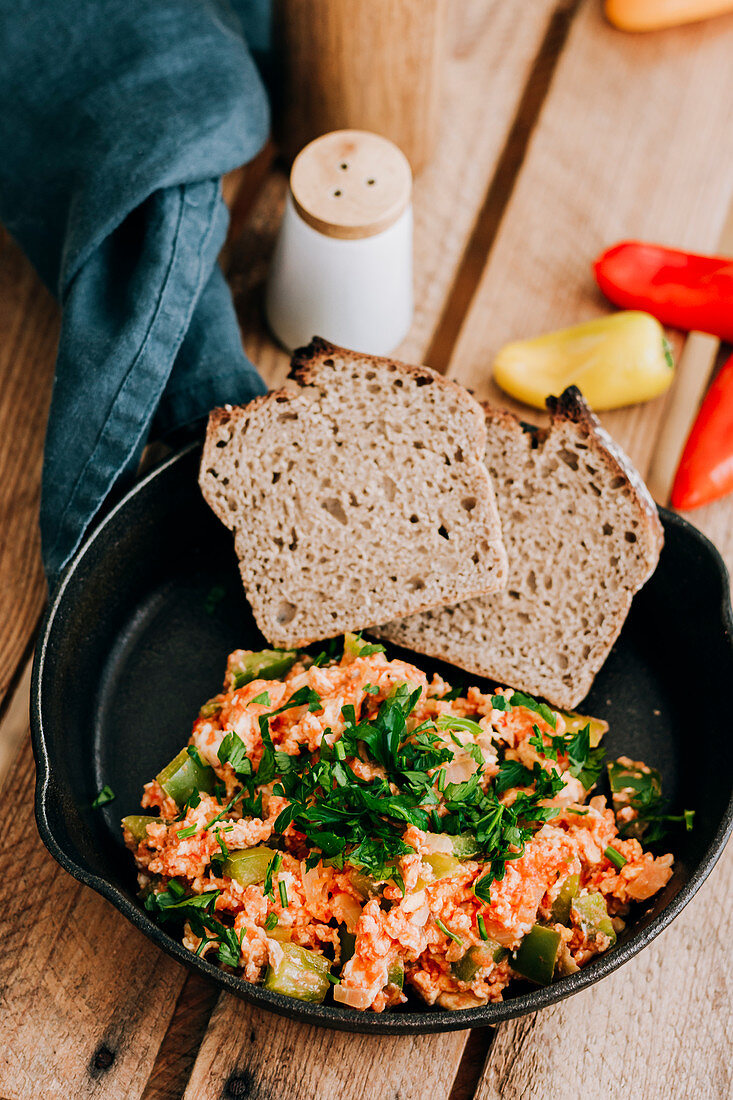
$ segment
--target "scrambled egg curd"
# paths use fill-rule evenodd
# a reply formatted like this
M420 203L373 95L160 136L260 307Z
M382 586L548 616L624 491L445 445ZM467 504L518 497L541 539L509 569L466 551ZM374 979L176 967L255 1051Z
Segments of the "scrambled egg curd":
M136 861L145 908L157 919L178 928L186 948L274 991L307 1001L333 1000L357 1010L382 1011L405 1002L408 985L428 1004L458 1010L499 1000L513 978L546 984L577 969L614 944L632 902L646 900L665 886L671 875L672 855L654 856L641 848L661 822L658 772L624 757L608 766L611 806L603 795L589 796L604 771L603 721L557 711L518 691L459 690L351 634L343 646L315 657L292 651L233 652L228 660L223 692L202 706L187 746L145 788L142 806L153 813L123 818L124 838Z

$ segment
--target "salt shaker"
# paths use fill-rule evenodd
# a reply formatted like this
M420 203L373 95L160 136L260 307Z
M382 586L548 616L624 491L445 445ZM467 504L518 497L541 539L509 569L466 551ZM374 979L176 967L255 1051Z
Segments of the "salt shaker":
M388 354L402 341L410 326L413 311L411 173L407 159L393 143L375 133L343 129L318 137L300 152L293 165L282 225L275 250L266 293L266 317L275 336L289 350L308 343L314 334L365 354Z

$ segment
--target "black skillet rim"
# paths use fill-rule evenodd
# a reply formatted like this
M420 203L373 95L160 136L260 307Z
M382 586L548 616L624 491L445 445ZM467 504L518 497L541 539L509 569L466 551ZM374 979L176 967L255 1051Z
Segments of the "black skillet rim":
M196 442L166 459L137 483L106 516L77 551L62 576L45 613L35 653L31 687L30 718L32 746L36 763L35 816L41 839L53 857L69 874L111 902L128 920L171 957L210 978L225 990L261 1008L304 1022L363 1034L427 1034L494 1025L544 1008L591 986L630 960L671 923L698 891L720 857L733 827L733 792L716 834L687 883L662 911L620 948L599 957L585 967L550 986L537 988L504 1002L456 1011L440 1009L394 1014L361 1013L340 1006L304 1003L249 983L192 954L152 920L140 906L130 902L112 882L90 871L70 856L57 841L48 819L46 802L50 778L50 761L44 734L41 705L44 668L49 640L70 579L83 565L87 551L126 506L129 500L143 491L148 484L201 446ZM717 569L721 586L721 619L729 644L733 650L733 618L727 569L717 549L697 528L675 513L660 507L659 512L665 526L677 527L701 546Z

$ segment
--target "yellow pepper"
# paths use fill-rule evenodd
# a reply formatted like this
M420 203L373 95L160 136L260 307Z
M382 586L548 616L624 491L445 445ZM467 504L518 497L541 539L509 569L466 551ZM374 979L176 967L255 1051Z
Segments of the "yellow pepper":
M610 409L651 399L666 391L673 379L674 365L662 326L649 314L638 311L624 311L531 339L510 343L500 350L494 362L494 380L510 395L527 404L544 409L546 396L560 394L568 385L577 385L591 408L598 410Z
M650 31L692 22L733 11L733 0L606 0L605 13L609 21L619 29L627 31Z

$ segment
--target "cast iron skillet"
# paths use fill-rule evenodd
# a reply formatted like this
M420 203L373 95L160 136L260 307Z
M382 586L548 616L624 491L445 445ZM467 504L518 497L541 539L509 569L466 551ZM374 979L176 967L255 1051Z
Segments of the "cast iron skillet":
M621 635L582 709L610 720L609 755L627 753L660 769L673 806L695 809L695 831L672 833L667 846L675 855L675 874L661 895L639 908L615 947L578 972L544 989L516 983L502 1003L458 1012L430 1009L416 999L390 1014L361 1013L336 1005L302 1003L246 982L193 955L147 916L137 900L133 861L121 842L119 818L137 811L143 786L183 746L200 703L220 690L226 656L233 649L263 647L242 592L230 536L205 506L197 487L198 448L194 446L173 457L139 483L106 518L71 562L48 610L35 657L31 709L33 745L37 765L36 816L43 841L64 869L111 901L134 924L174 958L202 972L224 988L266 1009L313 1023L359 1032L427 1033L493 1024L543 1007L587 987L630 959L677 916L711 871L724 846L733 818L729 691L733 680L733 626L725 567L713 546L690 524L663 510L666 543L658 569L637 598ZM110 784L117 798L101 810L90 805L104 784ZM447 678L460 682L464 676L442 666ZM417 656L418 665L440 667Z

